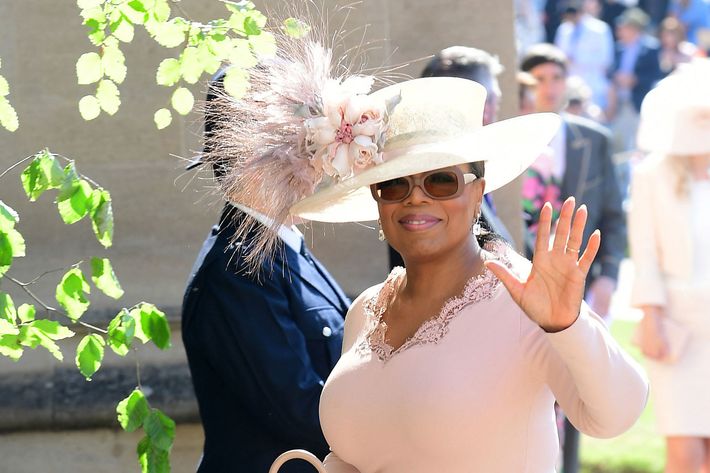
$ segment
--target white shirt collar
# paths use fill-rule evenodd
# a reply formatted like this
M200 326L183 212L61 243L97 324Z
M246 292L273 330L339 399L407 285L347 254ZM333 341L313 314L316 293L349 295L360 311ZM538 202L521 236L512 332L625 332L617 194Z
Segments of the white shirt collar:
M279 238L283 241L292 249L299 254L303 243L303 234L294 226L289 227L282 224L278 231ZM250 216L265 226L270 228L274 222L271 218L253 209L241 204L231 202L229 203L246 214Z

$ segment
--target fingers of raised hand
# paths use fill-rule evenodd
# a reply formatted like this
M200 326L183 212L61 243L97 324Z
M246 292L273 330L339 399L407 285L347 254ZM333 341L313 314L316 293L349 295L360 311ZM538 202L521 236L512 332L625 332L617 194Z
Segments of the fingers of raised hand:
M485 267L491 271L504 285L511 295L514 301L518 302L522 296L523 284L506 266L497 261L489 260L484 262Z
M578 262L578 266L585 276L587 275L600 247L601 239L601 233L598 229L593 232L588 241L584 252Z
M575 213L574 220L572 224L568 239L565 246L565 251L566 253L575 255L577 258L583 243L583 234L587 219L588 213L586 206L583 203Z
M537 233L535 247L535 253L541 253L549 250L549 243L552 219L552 207L550 203L546 202L541 210L539 220Z
M569 197L564 203L561 209L555 233L553 247L553 251L565 251L570 233L570 228L574 212L575 202L574 197Z

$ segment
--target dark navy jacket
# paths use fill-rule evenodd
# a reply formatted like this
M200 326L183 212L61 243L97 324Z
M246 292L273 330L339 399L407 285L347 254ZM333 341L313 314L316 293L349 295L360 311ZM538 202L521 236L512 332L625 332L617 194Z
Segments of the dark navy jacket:
M282 452L296 448L307 449L322 458L329 452L319 424L318 406L323 384L340 356L344 317L350 302L321 264L308 254L301 254L284 245L283 251L278 251L271 264L265 263L259 280L245 274L241 242L230 246L235 227L227 215L232 212L241 212L227 205L219 225L213 228L198 257L189 280L183 304L182 334L205 433L205 443L199 473L231 472L266 473L273 460ZM313 468L302 462L289 462L281 471L285 473L313 472Z

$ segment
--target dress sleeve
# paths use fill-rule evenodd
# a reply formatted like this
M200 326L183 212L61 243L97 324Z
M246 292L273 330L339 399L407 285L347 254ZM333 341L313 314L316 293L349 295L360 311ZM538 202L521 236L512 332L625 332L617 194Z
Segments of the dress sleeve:
M631 427L641 414L646 404L648 395L648 382L642 369L614 340L600 317L584 303L578 318L568 329L555 333L547 333L538 327L531 329L526 340L531 344L529 353L536 372L541 374L568 418L579 431L594 437L607 438L619 435Z
M327 455L324 461L324 466L327 473L360 473L360 471L352 465L345 462L336 455L336 454L332 452Z

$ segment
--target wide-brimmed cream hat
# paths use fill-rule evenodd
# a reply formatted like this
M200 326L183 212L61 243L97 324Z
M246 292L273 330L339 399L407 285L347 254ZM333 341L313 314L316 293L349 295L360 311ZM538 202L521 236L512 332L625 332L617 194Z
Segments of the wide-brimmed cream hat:
M710 153L710 59L697 59L690 63L681 65L676 72L659 82L657 86L647 94L642 103L637 141L638 147L643 150L672 155L690 155Z
M510 182L527 169L549 143L559 128L560 117L552 113L532 114L504 120L483 127L482 122L486 91L480 84L466 79L447 77L433 77L412 80L389 86L370 94L373 99L387 102L400 96L400 100L389 116L382 154L382 162L359 171L355 170L353 175L334 184L324 186L291 207L291 214L310 220L329 222L368 221L378 219L378 208L368 188L372 184L395 178L476 161L485 161L486 192L490 192Z

